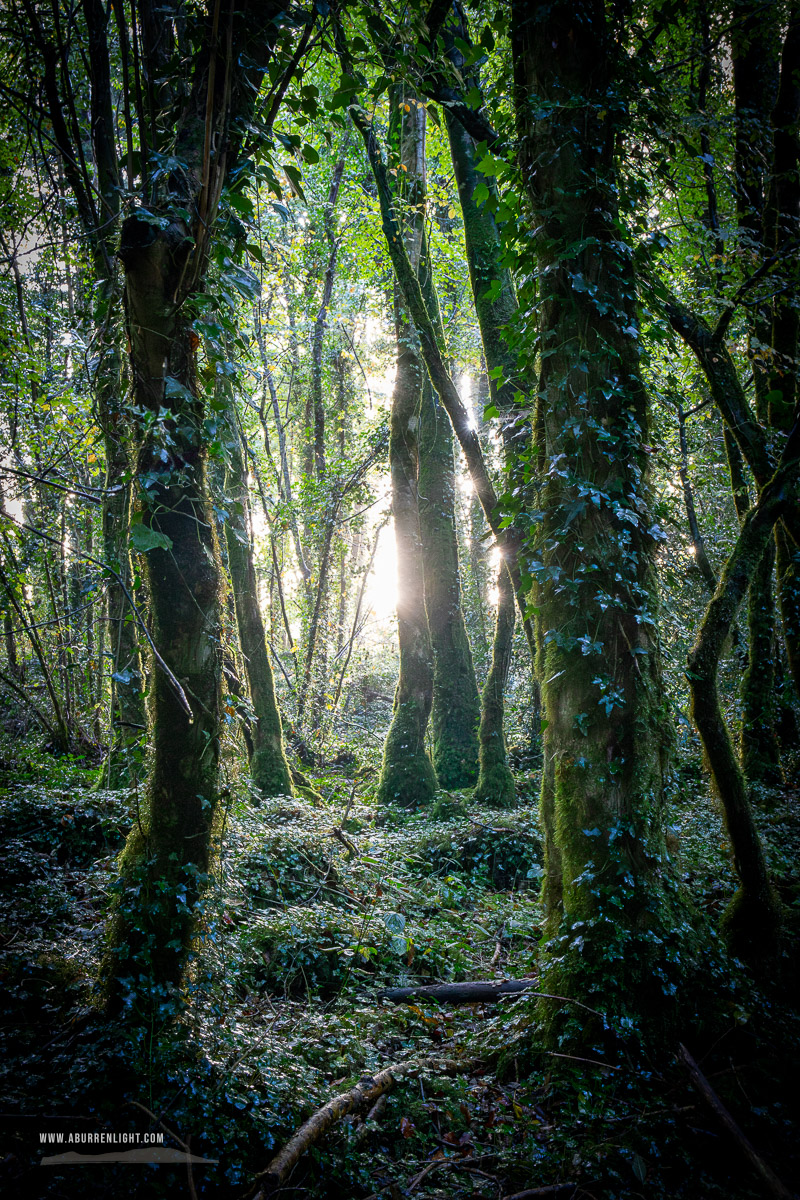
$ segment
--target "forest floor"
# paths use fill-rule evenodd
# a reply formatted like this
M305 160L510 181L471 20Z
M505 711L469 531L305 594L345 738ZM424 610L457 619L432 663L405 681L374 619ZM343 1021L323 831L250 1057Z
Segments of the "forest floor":
M91 1000L117 851L135 814L135 794L93 790L93 772L11 742L0 748L0 946L1 1178L20 1196L201 1195L245 1198L254 1177L298 1126L330 1098L391 1063L426 1059L422 1072L395 1086L367 1119L363 1113L344 1119L301 1159L279 1196L395 1200L403 1197L500 1200L520 1193L611 1200L616 1197L755 1198L773 1194L695 1088L675 1046L661 1063L587 1062L537 1050L535 1001L511 996L494 1005L446 1007L419 998L396 1006L381 996L383 988L447 981L535 977L541 929L535 771L518 773L519 805L513 812L485 811L461 795L444 796L435 814L375 820L370 773L348 777L335 767L314 778L323 800L274 799L255 805L233 785L183 1018L137 1035L124 1023L103 1022ZM797 1081L800 1077L800 1023L781 987L759 992L720 950L710 959L701 1016L684 1038L710 1084L763 1158L792 1190L800 1177ZM697 770L685 772L671 814L675 865L699 911L713 923L734 890L722 822ZM157 1128L217 1164L193 1168L148 1165L42 1167L40 1131L147 1131ZM800 905L800 808L796 791L765 793L758 817L782 897L796 911Z

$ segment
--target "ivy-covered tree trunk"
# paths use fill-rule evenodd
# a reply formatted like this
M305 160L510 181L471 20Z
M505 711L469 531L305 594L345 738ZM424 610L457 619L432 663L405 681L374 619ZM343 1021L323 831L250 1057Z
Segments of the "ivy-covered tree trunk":
M141 9L145 76L161 80L158 134L179 164L148 209L135 209L123 224L119 252L125 273L125 303L135 407L143 416L136 471L139 486L134 546L141 554L152 624L151 771L141 809L121 855L119 890L109 929L103 974L110 1009L129 1003L147 1020L155 1006L178 992L210 864L217 799L221 679L220 559L207 483L205 397L196 365L203 323L193 301L203 290L211 233L224 186L273 52L279 10L270 3L226 15L227 29L179 4L156 12L148 2ZM184 58L184 78L171 74L172 40L178 20L201 22L194 32L195 56ZM217 62L226 45L227 66Z
M511 663L515 622L515 599L513 585L506 567L501 560L497 581L498 595L497 613L491 666L482 695L479 737L480 743L480 770L474 796L477 802L500 808L512 808L515 802L514 781L508 766L504 727L504 693Z
M204 405L198 384L191 318L173 302L191 249L185 225L177 219L163 229L135 215L124 224L120 252L126 270L126 303L136 404L153 417L138 454L138 479L152 481L140 496L141 532L137 538L149 599L153 641L172 675L153 663L151 691L152 767L143 809L119 860L122 889L111 925L106 966L112 1006L120 1001L127 979L144 977L149 997L167 994L179 982L198 900L209 867L212 829L216 806L220 700L220 561L208 491L203 427Z
M539 288L540 387L546 462L540 501L542 524L532 564L543 639L544 757L551 767L547 800L554 818L546 825L546 856L557 861L561 887L548 889L550 952L545 959L546 990L588 1000L593 1007L656 1025L663 1017L671 990L663 939L672 925L665 892L663 807L666 740L655 612L654 561L657 543L647 512L648 403L639 374L635 285L630 250L620 238L615 159L614 41L601 0L527 5L518 0L512 5L515 97L523 176L532 207ZM578 1036L562 1006L551 1013L551 1033L563 1022Z
M264 625L258 598L258 588L253 557L252 525L245 467L239 432L233 419L230 423L229 464L226 481L226 491L233 505L225 524L226 549L240 645L244 661L254 719L250 724L248 749L251 779L256 791L265 796L292 795L292 787L290 769L284 753L282 731Z

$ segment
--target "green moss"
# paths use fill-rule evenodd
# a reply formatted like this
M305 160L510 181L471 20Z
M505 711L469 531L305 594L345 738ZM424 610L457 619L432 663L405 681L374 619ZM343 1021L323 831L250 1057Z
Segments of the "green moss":
M433 803L437 786L436 777L431 761L424 748L424 727L421 723L418 706L412 700L396 706L384 749L384 758L377 794L378 804L408 808L428 807Z

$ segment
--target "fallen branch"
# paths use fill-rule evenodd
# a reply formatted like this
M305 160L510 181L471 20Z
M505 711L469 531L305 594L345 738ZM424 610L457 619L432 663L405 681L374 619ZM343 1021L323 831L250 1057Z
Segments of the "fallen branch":
M429 1068L440 1074L452 1074L465 1073L479 1065L476 1059L444 1062L428 1059L410 1061L390 1066L372 1076L363 1077L355 1087L333 1098L309 1118L256 1178L249 1194L253 1200L264 1200L278 1189L302 1156L325 1132L349 1114L368 1105L373 1105L402 1078L415 1078Z
M520 980L491 980L462 982L387 989L380 993L381 998L396 1003L400 1003L417 998L435 1000L455 1005L473 1003L494 1003L504 996L518 994L534 987L536 983L536 979L522 979Z
M762 1180L769 1190L769 1194L782 1200L795 1200L794 1196L761 1157L725 1107L701 1071L695 1060L683 1044L679 1045L680 1054L696 1087L721 1122L737 1142Z
M564 1194L568 1192L573 1193L579 1188L579 1184L575 1181L567 1183L546 1185L538 1188L528 1189L503 1197L503 1200L530 1200L535 1197L539 1197L554 1196Z

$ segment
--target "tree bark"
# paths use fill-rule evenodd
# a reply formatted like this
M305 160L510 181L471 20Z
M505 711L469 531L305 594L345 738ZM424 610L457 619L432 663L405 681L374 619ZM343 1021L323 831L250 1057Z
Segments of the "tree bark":
M397 367L392 402L389 451L398 577L397 611L400 670L377 795L380 804L416 808L431 804L435 795L437 778L424 744L433 698L433 651L424 597L424 562L419 510L419 431L424 372L416 331L407 311L400 289L395 285L394 300L397 343ZM425 121L423 105L399 103L393 107L392 131L396 141L398 164L408 176L415 195L424 176ZM402 234L411 270L418 273L422 251L422 231L420 223L405 220Z
M480 705L471 648L463 615L460 568L456 527L456 487L452 423L433 390L428 372L423 368L419 429L419 475L418 496L422 542L425 600L434 658L433 699L431 724L433 764L441 787L462 788L474 783L478 773L478 728ZM400 99L417 107L423 142L415 176L404 171L402 178L411 207L406 219L414 228L420 241L419 281L424 300L443 344L444 338L429 246L423 222L426 193L425 160L425 109L411 90L403 87Z
M617 220L615 150L621 116L609 113L608 97L615 80L615 41L600 0L530 6L519 0L512 4L512 44L515 63L515 101L523 177L532 206L539 292L540 391L545 445L545 480L539 495L542 519L531 566L543 639L544 758L552 765L543 788L543 805L552 811L546 827L546 872L554 858L561 886L547 888L548 928L559 949L547 966L549 990L583 997L603 978L621 1008L654 1031L667 1018L667 997L658 976L668 969L661 941L674 922L664 885L664 777L667 741L656 625L654 571L657 542L649 524L647 476L648 406L638 367L635 282L630 249L621 243ZM612 956L617 959L613 981L601 966ZM549 1036L558 1036L558 1017L548 1012ZM614 919L609 919L609 895L613 895Z
M501 561L497 579L498 595L497 613L491 665L482 697L479 737L480 745L480 772L474 795L477 802L500 808L511 808L515 805L516 797L513 777L508 766L504 728L504 694L511 663L515 622L515 602L513 586L505 564Z
M196 916L209 870L217 799L221 681L220 559L207 486L205 400L197 373L198 336L191 302L203 286L211 235L220 198L272 53L279 8L268 2L254 11L230 11L221 38L217 23L197 30L196 55L185 59L182 80L163 69L174 24L147 0L140 5L146 77L161 89L150 94L151 146L169 149L184 166L156 189L149 209L136 209L123 223L119 252L125 273L125 298L134 402L145 417L137 459L138 495L135 502L144 532L139 539L150 605L153 641L178 684L164 670L152 671L152 765L142 809L120 857L121 886L110 924L102 971L110 1010L132 1003L139 1019L149 1020L155 1007L178 996ZM228 64L216 69L223 45Z
M430 725L432 738L432 760L439 784L446 789L458 789L474 784L478 773L478 724L480 717L480 704L471 648L463 615L459 557L455 521L456 490L452 430L448 416L435 395L426 372L423 383L420 424L419 511L423 550L424 592L434 658L433 701Z
M714 782L724 810L740 887L723 918L723 928L732 952L755 964L771 959L776 952L781 923L780 908L771 886L763 850L755 824L742 770L737 760L720 706L717 688L717 672L720 655L739 606L771 540L776 523L798 498L798 467L796 450L788 442L783 464L746 517L735 546L725 566L717 591L705 614L694 649L689 656L689 675L694 716Z
M230 412L229 464L225 488L233 504L225 525L225 539L239 638L255 721L250 727L251 747L249 751L251 780L256 791L264 796L292 795L290 770L284 752L281 723L276 700L274 682L258 595L258 588L253 557L252 525L244 459L239 431L236 425L235 414Z
M433 697L433 656L424 597L422 536L420 530L418 496L418 449L417 436L423 372L414 331L400 300L396 294L395 317L398 342L397 368L392 401L389 449L398 580L397 611L400 669L391 724L387 735L377 796L379 804L415 808L432 804L436 790L436 776L424 743Z

